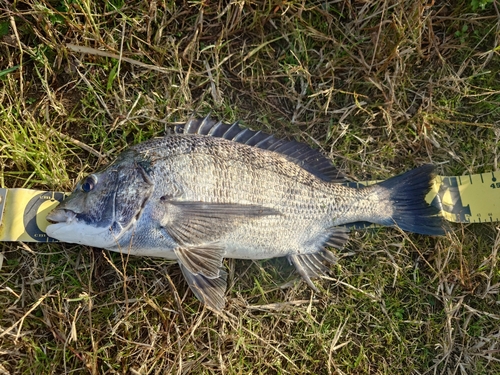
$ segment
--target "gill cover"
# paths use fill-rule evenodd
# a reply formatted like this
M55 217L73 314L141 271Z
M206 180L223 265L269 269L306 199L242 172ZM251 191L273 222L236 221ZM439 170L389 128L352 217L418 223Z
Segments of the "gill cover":
M148 161L133 162L134 156L126 152L115 162L102 171L91 175L85 178L77 184L72 194L49 214L47 218L52 224L47 227L47 234L61 241L105 248L116 246L119 239L129 230L134 230L135 224L153 190L153 183L150 174Z

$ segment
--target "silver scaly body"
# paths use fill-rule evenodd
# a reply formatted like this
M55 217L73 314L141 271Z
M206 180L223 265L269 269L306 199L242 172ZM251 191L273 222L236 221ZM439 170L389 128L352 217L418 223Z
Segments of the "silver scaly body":
M342 247L347 240L347 229L341 225L365 221L385 225L398 225L403 229L425 234L443 234L442 222L435 209L427 205L423 199L430 188L433 166L425 166L371 187L356 189L343 185L343 178L322 155L297 142L286 142L262 133L216 122L207 118L189 122L174 135L149 140L128 149L103 171L90 176L76 187L75 192L48 216L53 223L46 232L59 240L100 247L133 255L154 256L177 260L191 288L197 297L216 310L223 309L226 275L222 268L222 258L263 259L287 256L311 287L316 288L309 278L322 275L329 270L323 263L333 263L335 259L325 246Z

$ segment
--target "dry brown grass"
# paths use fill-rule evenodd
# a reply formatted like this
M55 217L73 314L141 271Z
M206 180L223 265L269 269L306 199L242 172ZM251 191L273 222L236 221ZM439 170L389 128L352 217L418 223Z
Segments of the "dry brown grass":
M70 190L76 179L101 166L127 146L160 134L177 122L186 121L193 113L214 116L282 136L294 137L323 150L354 179L384 178L427 162L434 162L443 176L497 170L500 156L499 11L497 1L416 2L412 1L190 1L130 1L92 2L85 0L0 2L0 150L1 186ZM126 258L99 250L65 244L1 244L0 257L0 374L46 374L77 373L106 374L491 374L500 373L500 271L498 260L500 229L497 224L457 225L447 238L425 238L385 229L354 232L331 278L320 282L325 293L315 296L282 259L261 262L231 261L227 311L218 316L204 309L188 290L177 267L158 259Z

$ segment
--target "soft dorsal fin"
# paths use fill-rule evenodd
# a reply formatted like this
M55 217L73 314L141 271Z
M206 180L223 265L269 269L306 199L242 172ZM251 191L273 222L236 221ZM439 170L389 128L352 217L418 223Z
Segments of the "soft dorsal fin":
M345 182L345 176L335 168L328 159L317 150L312 149L307 145L293 140L289 141L276 138L273 136L262 132L240 127L238 123L228 124L214 120L207 116L202 119L191 119L186 124L176 126L175 133L180 134L191 134L206 135L221 138L248 145L276 152L284 155L287 159L303 168L317 177L329 182Z

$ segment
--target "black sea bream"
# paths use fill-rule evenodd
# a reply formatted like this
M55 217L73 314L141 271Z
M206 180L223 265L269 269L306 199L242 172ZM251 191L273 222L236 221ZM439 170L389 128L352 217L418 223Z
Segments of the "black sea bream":
M372 186L360 188L346 187L344 179L325 157L301 143L284 141L263 133L241 128L236 124L228 125L206 118L192 120L177 129L175 134L149 140L129 148L107 167L79 182L71 195L49 214L48 235L61 241L93 246L132 255L153 256L177 260L190 288L198 298L213 309L221 310L225 305L226 273L223 269L223 258L260 259L287 257L310 286L316 289L310 278L329 272L326 264L335 262L335 258L326 246L341 248L349 238L345 224L365 222L398 227L407 231L429 235L442 235L444 231L442 218L437 209L427 204L424 198L430 189L434 175L433 165L426 165Z

